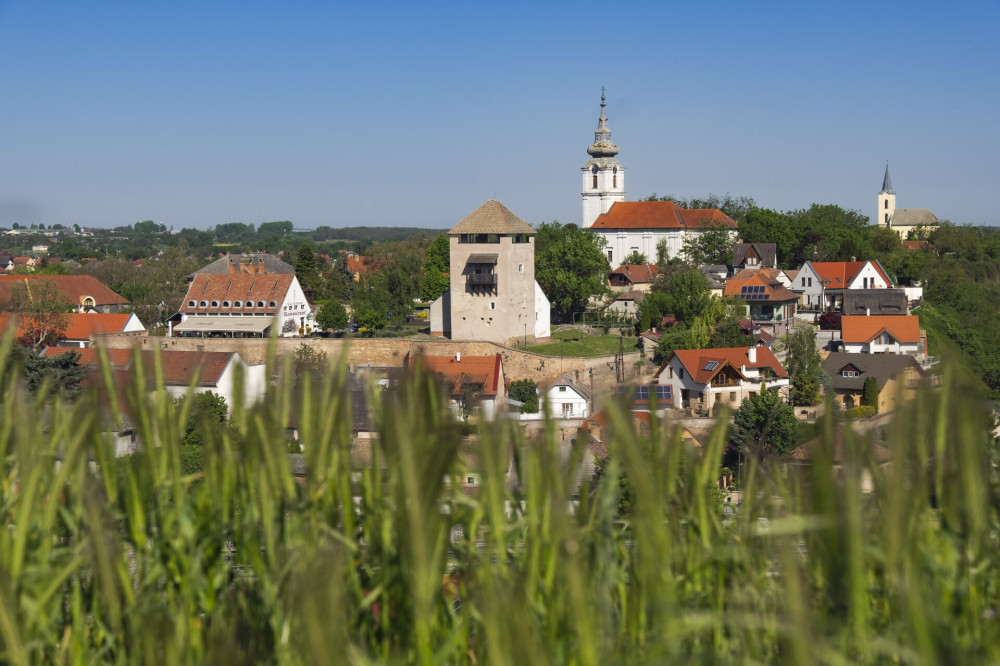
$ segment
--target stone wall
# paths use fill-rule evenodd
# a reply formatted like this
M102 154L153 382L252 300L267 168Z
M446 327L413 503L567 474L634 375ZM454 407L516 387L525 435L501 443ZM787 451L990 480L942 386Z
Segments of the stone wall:
M144 349L203 351L236 351L249 365L266 362L269 346L274 342L278 356L293 353L301 345L306 345L335 358L346 352L351 367L401 366L406 362L407 356L419 353L431 355L483 355L502 354L505 374L508 380L530 378L541 384L552 381L567 371L579 385L590 391L593 370L593 388L598 393L605 392L615 384L614 356L584 357L568 357L546 356L489 342L463 342L444 339L377 338L333 339L321 338L277 339L177 338L148 336L115 335L102 337L102 342L109 348L128 348L137 345ZM625 381L632 382L638 378L636 362L640 359L638 351L624 354Z

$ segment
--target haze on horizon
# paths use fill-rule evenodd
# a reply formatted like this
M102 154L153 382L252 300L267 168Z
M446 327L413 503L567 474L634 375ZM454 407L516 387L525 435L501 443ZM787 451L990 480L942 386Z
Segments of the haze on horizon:
M613 6L597 3L416 4L262 3L87 3L0 1L0 118L0 226L37 223L112 227L149 219L176 228L290 219L298 228L365 226L451 227L486 199L497 198L531 224L552 220L580 223L580 170L597 125L601 86L606 86L610 127L627 175L628 200L664 193L686 198L714 194L751 195L759 205L784 210L831 202L872 216L887 159L900 208L926 208L955 223L999 224L989 194L998 174L1000 135L996 128L1000 55L994 33L1000 14L998 2L938 3L848 2L821 8L810 3L782 7L730 2Z

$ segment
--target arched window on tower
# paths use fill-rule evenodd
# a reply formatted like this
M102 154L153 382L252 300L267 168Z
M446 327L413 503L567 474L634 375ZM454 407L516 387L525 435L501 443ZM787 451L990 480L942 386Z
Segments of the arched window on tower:
M598 189L598 168L596 164L592 168L592 189Z
M889 222L889 215L886 213L884 217L885 224L888 226Z
M617 188L617 167L614 167L613 172L613 188Z
M884 202L884 208L887 209L888 209L888 199L885 199Z

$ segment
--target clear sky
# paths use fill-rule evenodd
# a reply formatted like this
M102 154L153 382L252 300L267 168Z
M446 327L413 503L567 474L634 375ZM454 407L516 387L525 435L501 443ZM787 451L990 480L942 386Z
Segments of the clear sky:
M487 199L497 198L528 222L580 222L581 172L597 122L601 86L607 87L609 121L626 173L627 199L658 193L686 197L714 194L751 195L759 205L784 210L831 202L872 215L887 159L900 208L929 208L941 218L961 223L1000 224L993 192L1000 178L1000 3L992 2L636 2L304 2L0 0L0 226L31 222L113 226L149 219L177 228L290 219L297 227L379 225L449 228Z

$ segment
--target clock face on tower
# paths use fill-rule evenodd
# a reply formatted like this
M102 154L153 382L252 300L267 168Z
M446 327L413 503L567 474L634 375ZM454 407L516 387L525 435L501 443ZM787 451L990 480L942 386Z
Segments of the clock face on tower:
M593 165L592 168L592 173L596 175L598 172L598 167L597 165Z

